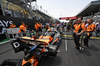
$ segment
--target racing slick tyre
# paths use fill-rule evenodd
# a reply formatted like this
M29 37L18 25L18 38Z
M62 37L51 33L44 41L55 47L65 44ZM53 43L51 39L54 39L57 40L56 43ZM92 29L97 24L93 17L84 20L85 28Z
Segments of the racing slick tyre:
M49 55L52 56L56 57L57 55L57 46L55 45L50 45L49 48Z

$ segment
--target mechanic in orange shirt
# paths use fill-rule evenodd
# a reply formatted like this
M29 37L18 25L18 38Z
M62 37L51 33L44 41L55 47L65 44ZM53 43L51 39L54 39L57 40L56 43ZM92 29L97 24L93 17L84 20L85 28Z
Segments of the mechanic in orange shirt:
M37 22L35 25L36 32L38 32L39 28L39 24Z
M88 47L88 41L90 37L91 37L93 32L95 28L95 24L94 26L93 21L92 19L88 19L87 21L88 25L86 27L86 34L84 40L84 46L87 47Z
M42 25L39 21L39 30L42 31Z
M25 27L26 29L25 24L23 21L22 23L19 28L20 28L19 32L18 33L22 32L26 32L26 31Z
M77 24L74 25L74 29L75 27L74 32L73 37L74 35L75 48L78 50L80 50L79 46L80 48L80 43L79 42L80 36L85 30L85 24L82 23L82 19L80 18L78 18Z
M10 25L10 28L15 28L17 26L13 23L14 24Z

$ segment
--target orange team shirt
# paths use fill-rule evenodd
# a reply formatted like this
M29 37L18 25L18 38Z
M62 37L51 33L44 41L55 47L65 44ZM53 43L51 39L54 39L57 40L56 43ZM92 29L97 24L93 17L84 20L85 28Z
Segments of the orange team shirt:
M39 27L42 28L42 24L39 24Z
M94 26L95 25L92 24L88 25L86 31L89 32L93 31L94 30Z
M88 37L89 36L89 32L90 32L94 31L95 27L95 25L91 24L89 25L88 25L86 30L87 32Z
M94 28L95 29L96 29L96 25L92 23L92 25Z
M55 24L51 25L54 26L55 26Z
M74 32L77 33L78 33L79 29L83 29L83 31L86 31L85 24L75 24L74 27L75 28Z
M26 26L22 25L18 28L20 28L19 32L20 34L21 30L25 31L25 27Z
M50 27L47 25L44 27L47 29Z
M81 28L84 30L82 31L86 31L85 23L81 23Z
M40 24L35 24L36 31L37 29L38 31L39 25Z
M15 25L11 25L10 28L15 28L17 26Z

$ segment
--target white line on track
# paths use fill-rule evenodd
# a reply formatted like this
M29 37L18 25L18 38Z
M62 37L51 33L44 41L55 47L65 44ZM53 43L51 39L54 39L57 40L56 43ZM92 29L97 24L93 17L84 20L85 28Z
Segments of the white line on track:
M67 40L65 40L65 49L67 52Z
M69 50L67 48L67 37L65 35L65 51Z

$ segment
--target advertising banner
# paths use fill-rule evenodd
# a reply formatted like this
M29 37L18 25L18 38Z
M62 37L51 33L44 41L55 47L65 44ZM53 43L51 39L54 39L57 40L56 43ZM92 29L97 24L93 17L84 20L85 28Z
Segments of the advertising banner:
M1 37L3 35L5 35L1 33L5 33L1 31L4 31L3 28L9 28L12 23L16 23L15 24L17 27L18 29L21 24L21 22L23 22L28 26L28 30L34 30L34 26L36 22L40 22L39 21L36 21L31 19L19 18L9 17L5 17L0 15L0 34L1 36L0 35L1 38L0 39L6 39ZM45 22L41 22L43 24Z

